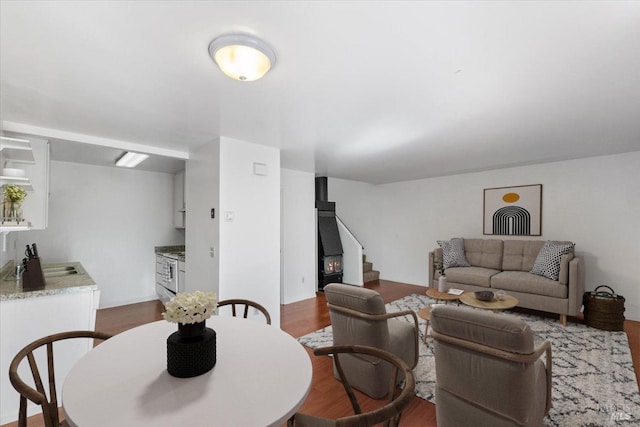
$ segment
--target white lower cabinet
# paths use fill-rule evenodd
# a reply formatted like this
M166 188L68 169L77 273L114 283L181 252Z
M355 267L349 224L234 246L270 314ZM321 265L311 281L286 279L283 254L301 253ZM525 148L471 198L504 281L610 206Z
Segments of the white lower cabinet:
M19 395L10 383L8 373L10 364L15 355L26 345L42 337L56 333L77 330L95 330L96 311L98 307L100 290L88 290L79 292L0 301L0 373L0 425L17 420L19 407ZM65 377L77 360L93 347L92 340L86 339L65 340L54 344L54 356L56 371L56 380L59 397ZM27 363L23 363L18 370L22 379L31 379L31 373ZM39 366L45 367L41 374L46 382L46 355L43 353L36 356ZM41 411L40 407L29 402L28 416Z

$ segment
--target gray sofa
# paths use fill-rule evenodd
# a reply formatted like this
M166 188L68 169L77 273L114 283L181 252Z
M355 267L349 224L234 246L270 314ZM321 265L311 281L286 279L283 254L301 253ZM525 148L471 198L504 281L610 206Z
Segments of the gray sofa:
M451 267L444 270L447 278L447 286L468 291L493 290L503 290L517 298L521 307L559 314L561 323L565 326L567 315L574 316L581 312L583 294L585 289L584 261L573 252L561 256L558 281L531 273L538 254L546 242L533 240L464 239L464 253L470 267ZM436 270L436 263L442 263L442 248L435 248L429 255L429 286L437 288L439 275Z

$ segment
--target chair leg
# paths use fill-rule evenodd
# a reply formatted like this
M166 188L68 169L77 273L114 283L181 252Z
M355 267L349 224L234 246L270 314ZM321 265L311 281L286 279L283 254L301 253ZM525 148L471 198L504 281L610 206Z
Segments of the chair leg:
M427 336L429 325L430 322L427 319L425 326L425 328L423 338L423 343L426 344L427 344Z
M559 319L564 328L565 327L567 326L567 315L565 314L560 314L560 318Z
M26 414L27 404L26 397L22 395L20 395L19 410L19 414L18 427L26 427Z

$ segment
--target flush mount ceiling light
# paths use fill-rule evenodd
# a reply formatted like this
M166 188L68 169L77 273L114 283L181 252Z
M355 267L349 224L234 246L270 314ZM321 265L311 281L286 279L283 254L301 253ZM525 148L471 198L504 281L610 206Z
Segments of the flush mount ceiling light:
M132 152L125 152L116 162L116 166L121 167L134 168L143 161L147 159L149 156L148 154L144 154Z
M274 52L266 43L252 36L244 34L229 34L218 37L209 44L209 53L221 70L228 76L236 80L243 81L254 81L259 79L265 75L275 64L276 57Z

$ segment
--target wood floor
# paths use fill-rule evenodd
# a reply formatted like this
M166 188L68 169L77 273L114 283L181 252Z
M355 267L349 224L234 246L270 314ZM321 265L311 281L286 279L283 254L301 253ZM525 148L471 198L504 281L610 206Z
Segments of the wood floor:
M310 349L307 349L313 363L313 381L310 393L300 410L301 412L335 418L352 414L351 409L342 387L333 377L331 361L328 357L315 357ZM281 306L281 328L296 338L329 325L330 321L324 294L319 293L317 297L291 304ZM161 315L163 308L159 302L153 301L106 309L98 310L95 330L115 334L139 325L162 319ZM435 405L416 397L403 414L401 426L436 426ZM415 293L423 293L426 288L400 283L381 280L369 283L365 286L379 292L387 302ZM625 329L629 339L636 377L640 383L640 322L625 321ZM360 393L356 392L364 410L379 406L379 402L373 400ZM44 427L42 417L38 415L29 419L29 427ZM1 427L17 427L17 423L10 423ZM570 319L570 321L581 321L581 319Z

